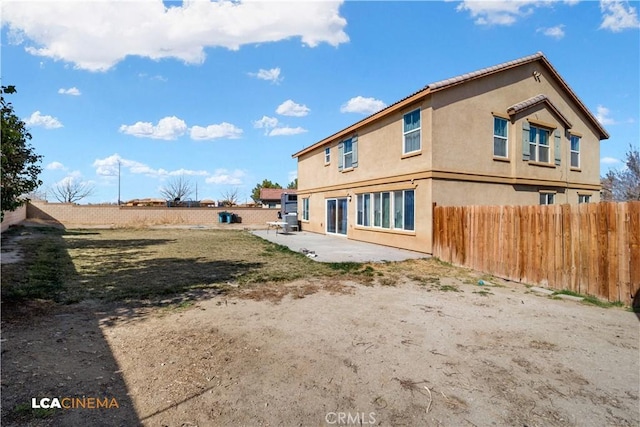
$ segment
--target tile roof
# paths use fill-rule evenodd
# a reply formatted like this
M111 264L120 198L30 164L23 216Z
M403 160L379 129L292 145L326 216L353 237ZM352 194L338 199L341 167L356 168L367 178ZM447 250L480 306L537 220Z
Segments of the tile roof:
M394 111L431 93L442 90L479 78L511 68L535 61L542 61L549 69L561 85L584 112L593 125L600 133L600 139L607 139L609 136L607 132L564 80L546 58L542 52L537 53L475 71L432 83L427 85L415 92L399 100L379 111L339 131L304 149L293 154L292 157L298 157L337 138L345 136L365 125Z
M513 115L532 107L543 103L547 104L551 109L563 122L566 127L570 129L572 126L571 122L565 117L555 105L550 101L546 95L542 94L538 94L538 95L510 106L507 110L509 115Z
M535 54L489 67L478 70L470 73L466 73L455 77L429 84L424 88L429 88L432 92L439 90L474 79L475 78L482 77L509 68L544 58L544 56L540 51Z
M297 193L295 189L286 189L264 188L260 188L260 200L280 200L283 193L293 194Z

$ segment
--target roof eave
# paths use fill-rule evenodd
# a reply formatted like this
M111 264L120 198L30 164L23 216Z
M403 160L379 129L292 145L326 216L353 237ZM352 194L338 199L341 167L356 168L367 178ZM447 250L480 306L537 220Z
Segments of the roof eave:
M558 82L562 85L565 90L578 105L587 117L591 123L600 134L599 136L600 140L605 140L609 138L609 134L596 118L580 99L577 95L560 75L557 71L544 55L540 59L547 68L551 71Z
M427 97L431 92L428 86L407 97L371 115L325 138L320 141L293 154L291 158L297 158L322 146L330 142L344 137L356 132L363 127L370 123L404 108L411 104L419 101Z

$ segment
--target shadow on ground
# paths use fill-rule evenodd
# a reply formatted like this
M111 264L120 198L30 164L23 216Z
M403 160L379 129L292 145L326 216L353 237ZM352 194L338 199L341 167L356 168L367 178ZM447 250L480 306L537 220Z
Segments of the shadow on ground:
M43 233L45 240L40 243L33 233L17 230L14 235L22 235L30 244L41 245L42 252L27 252L22 254L23 261L13 264L4 264L2 270L2 418L2 426L87 426L121 426L140 425L139 420L120 369L100 329L98 319L91 308L57 304L52 299L23 297L15 289L27 291L30 282L36 289L35 293L59 291L55 288L63 285L64 275L54 275L47 284L43 276L49 269L44 266L38 272L28 268L35 262L43 262L38 257L49 256L56 263L51 268L61 268L64 274L74 274L73 264L66 251L52 251L55 245L63 245L62 238L63 231ZM111 408L86 408L60 409L32 408L32 399L51 398L62 399L66 397L108 399Z
M226 288L217 284L233 281L236 277L259 267L262 264L239 261L206 261L201 258L154 257L153 248L172 243L167 239L110 240L84 239L95 232L54 229L16 229L3 236L3 243L19 237L20 261L2 266L2 426L134 426L143 423L133 405L125 379L101 329L113 319L128 321L140 318L148 307L170 305L224 294ZM117 408L33 409L32 398L38 399L55 397L113 399L117 400Z

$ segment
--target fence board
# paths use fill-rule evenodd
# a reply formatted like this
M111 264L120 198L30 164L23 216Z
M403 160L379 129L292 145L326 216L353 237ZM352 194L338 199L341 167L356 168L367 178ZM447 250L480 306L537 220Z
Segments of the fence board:
M618 276L618 244L617 221L617 205L614 203L607 203L606 206L607 211L606 213L608 224L607 235L606 262L608 266L608 274L607 276L608 290L606 284L601 284L601 290L604 286L603 292L608 291L608 299L611 301L618 301L620 298Z
M553 206L497 206L435 207L433 214L433 254L445 261L469 267L512 280L548 286L557 289L567 289L630 305L633 297L640 287L640 202L627 202Z
M630 251L630 260L629 264L630 268L630 291L634 296L640 289L640 201L639 203L635 203L629 206L629 227L630 245L629 243Z
M596 295L598 291L597 282L599 280L598 259L598 239L597 216L597 204L586 204L589 224L589 229L588 244L589 250L588 259L595 261L589 263L589 283L585 294Z
M618 233L618 250L619 280L619 292L622 300L628 296L632 296L633 294L630 281L630 247L625 245L629 230L629 213L627 204L620 204L618 207L617 221Z
M561 263L560 267L562 272L562 277L560 285L565 289L572 289L572 275L573 257L571 241L571 223L572 217L569 205L561 205L560 219L561 223L562 237L561 248L562 252Z

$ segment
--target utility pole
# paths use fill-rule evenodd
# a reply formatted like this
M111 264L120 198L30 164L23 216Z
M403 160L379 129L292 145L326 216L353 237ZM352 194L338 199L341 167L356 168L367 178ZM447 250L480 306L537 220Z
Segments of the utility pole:
M118 160L118 206L120 206L121 202L121 175L120 171L121 167L121 162L122 161Z

